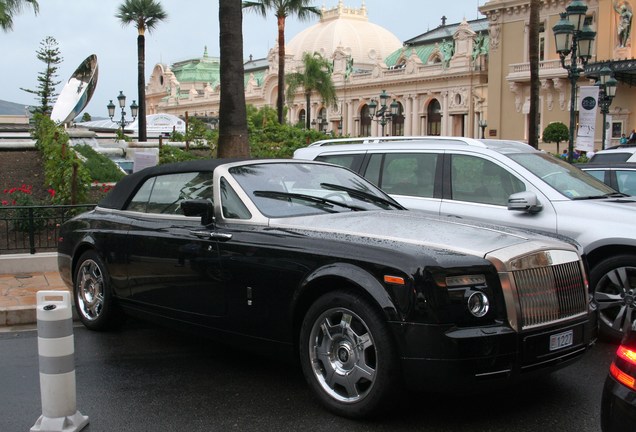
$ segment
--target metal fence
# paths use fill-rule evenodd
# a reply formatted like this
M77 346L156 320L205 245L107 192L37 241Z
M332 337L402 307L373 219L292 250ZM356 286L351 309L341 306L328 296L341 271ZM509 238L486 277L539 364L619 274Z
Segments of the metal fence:
M56 251L60 227L62 223L76 215L93 209L96 204L82 204L84 205L44 206L0 206L0 254L32 253Z

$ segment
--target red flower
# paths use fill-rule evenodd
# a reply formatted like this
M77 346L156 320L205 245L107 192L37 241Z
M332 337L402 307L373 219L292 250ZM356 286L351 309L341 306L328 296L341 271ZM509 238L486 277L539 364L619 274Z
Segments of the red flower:
M50 196L50 198L54 198L56 193L57 192L53 189L48 189L48 192Z

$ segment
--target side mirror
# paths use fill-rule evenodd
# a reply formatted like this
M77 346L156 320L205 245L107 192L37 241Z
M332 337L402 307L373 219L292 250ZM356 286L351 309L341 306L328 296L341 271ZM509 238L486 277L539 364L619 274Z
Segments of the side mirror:
M180 206L184 215L186 216L193 217L200 216L202 225L208 225L214 221L214 207L212 202L208 200L204 199L195 199L193 200L186 200L181 202Z
M515 193L510 195L508 199L508 210L518 211L522 211L530 213L537 213L542 210L542 206L534 192L525 191L523 192Z

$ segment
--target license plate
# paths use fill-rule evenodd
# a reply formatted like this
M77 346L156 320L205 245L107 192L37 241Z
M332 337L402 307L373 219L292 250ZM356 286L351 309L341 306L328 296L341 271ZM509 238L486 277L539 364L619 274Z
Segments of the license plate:
M573 344L573 330L568 330L568 331L556 334L550 336L550 351L556 350L570 346Z

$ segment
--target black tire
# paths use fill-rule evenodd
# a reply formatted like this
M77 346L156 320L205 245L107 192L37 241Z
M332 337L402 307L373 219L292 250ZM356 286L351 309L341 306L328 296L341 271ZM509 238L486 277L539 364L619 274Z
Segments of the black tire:
M615 341L620 341L626 330L632 326L636 316L634 309L636 301L636 256L626 254L610 257L598 263L590 272L590 286L593 293L593 297L598 307L599 335L606 340Z
M107 269L103 261L95 251L91 250L82 254L78 262L74 280L74 299L76 311L81 322L89 329L99 331L110 329L114 327L119 314L112 298L112 293L109 285L110 281Z
M389 408L395 402L400 380L396 351L384 317L366 301L353 293L345 291L338 291L321 296L308 310L301 327L299 346L302 371L313 393L326 408L339 415L352 418L361 418L377 414Z

